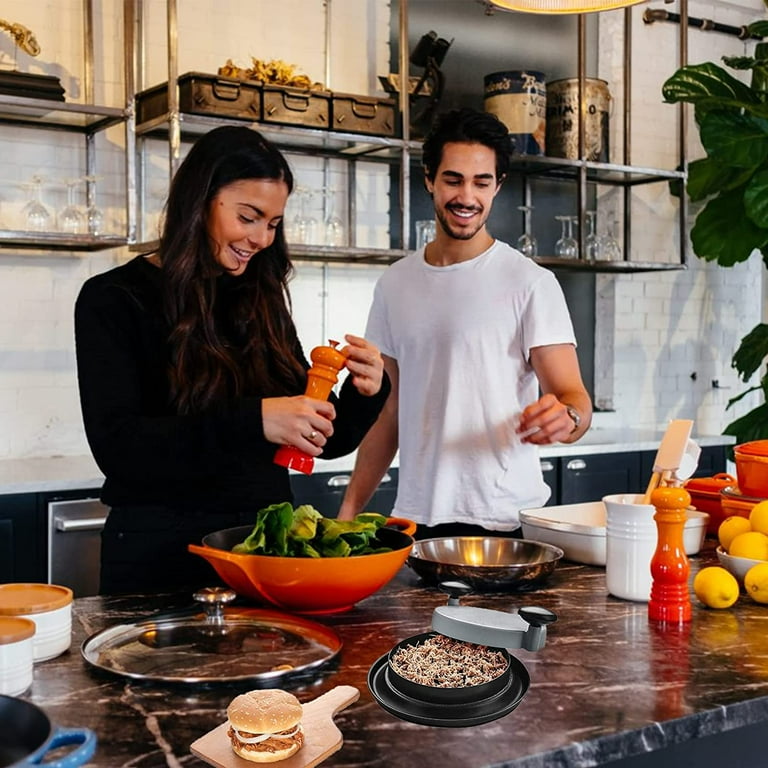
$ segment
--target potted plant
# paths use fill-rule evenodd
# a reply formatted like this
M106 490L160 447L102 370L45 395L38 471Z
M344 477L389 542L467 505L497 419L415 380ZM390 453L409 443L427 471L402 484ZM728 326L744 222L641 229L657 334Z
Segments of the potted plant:
M722 57L724 64L732 70L752 71L751 84L746 84L715 63L688 65L677 70L664 84L662 90L665 103L685 102L694 105L696 123L706 156L689 163L686 190L691 201L707 201L696 217L691 233L692 248L697 257L728 267L748 259L756 249L762 254L763 262L768 269L768 43L757 43L754 56ZM760 382L728 401L726 410L752 392L763 392L762 403L727 426L722 433L735 436L737 444L768 437L768 370L764 370ZM743 337L730 363L745 384L765 364L768 357L768 324L760 323ZM746 27L751 35L768 36L768 21L758 21Z

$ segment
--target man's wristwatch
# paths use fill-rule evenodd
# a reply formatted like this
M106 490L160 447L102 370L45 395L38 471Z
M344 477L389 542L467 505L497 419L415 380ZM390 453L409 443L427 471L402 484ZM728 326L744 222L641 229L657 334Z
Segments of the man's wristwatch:
M578 411L573 407L567 404L566 409L567 413L574 423L574 426L570 433L572 434L578 429L581 423L581 417Z

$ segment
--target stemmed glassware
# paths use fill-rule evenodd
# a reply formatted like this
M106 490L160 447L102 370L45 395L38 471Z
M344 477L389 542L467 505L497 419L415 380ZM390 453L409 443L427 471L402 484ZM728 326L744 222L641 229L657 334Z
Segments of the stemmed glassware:
M42 188L43 178L38 175L34 175L31 180L29 187L31 191L31 198L25 207L26 217L26 230L31 231L40 232L48 230L51 218L50 211L42 204Z
M326 189L323 193L326 200L326 214L324 224L324 244L330 246L345 246L347 242L346 232L343 220L338 215L335 208L336 190Z
M96 189L95 185L97 180L96 176L84 176L87 186L87 202L86 215L87 229L89 234L96 236L100 235L104 233L104 213L96 204Z
M606 225L606 230L601 238L601 247L600 249L601 259L611 261L620 261L622 257L620 245L615 236L615 223L610 223Z
M61 231L71 234L77 234L83 231L83 215L78 208L75 202L75 198L76 186L80 180L76 179L70 179L66 181L67 197L67 204L59 211L58 218L58 226Z
M590 261L595 261L601 259L602 245L602 239L596 234L596 210L586 211L587 225L587 234L584 241L585 251L585 258Z
M318 240L318 223L316 218L312 216L308 207L313 194L312 190L305 187L298 187L296 193L299 200L299 212L292 222L292 230L294 241L300 244L317 244Z
M573 236L573 227L576 217L564 215L559 215L554 218L561 222L561 235L555 244L555 256L560 258L575 259L578 257L578 242Z
M516 208L524 213L524 231L517 241L517 247L524 256L532 258L537 256L537 241L532 232L532 216L533 206L525 205L521 205Z

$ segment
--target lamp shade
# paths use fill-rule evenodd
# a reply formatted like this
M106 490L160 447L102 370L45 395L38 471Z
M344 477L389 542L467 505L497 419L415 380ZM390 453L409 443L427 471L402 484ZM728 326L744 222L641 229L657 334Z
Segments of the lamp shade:
M614 10L647 1L645 0L488 0L490 5L501 9L521 12L547 14L571 14Z

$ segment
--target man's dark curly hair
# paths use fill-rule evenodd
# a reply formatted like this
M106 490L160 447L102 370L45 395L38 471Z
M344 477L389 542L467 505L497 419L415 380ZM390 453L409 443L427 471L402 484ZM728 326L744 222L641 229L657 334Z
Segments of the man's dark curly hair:
M496 158L496 174L497 182L501 183L509 173L512 146L507 128L495 115L469 108L459 108L438 116L423 143L423 162L426 178L433 182L442 158L443 148L446 143L479 143L494 151Z

